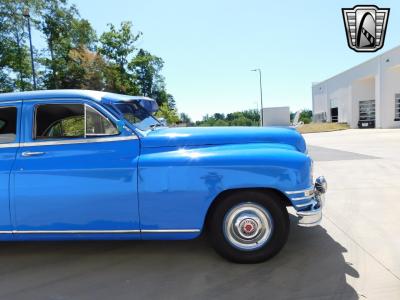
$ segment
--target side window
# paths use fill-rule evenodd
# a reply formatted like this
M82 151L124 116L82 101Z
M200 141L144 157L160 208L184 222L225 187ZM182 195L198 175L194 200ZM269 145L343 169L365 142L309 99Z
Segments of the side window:
M118 134L118 130L111 121L94 109L89 106L81 104L45 104L43 105L39 105L36 110L35 139L68 138L79 138L114 135Z
M86 136L90 137L91 136L105 136L116 135L119 133L117 129L113 123L107 118L103 115L89 106L86 106Z
M37 106L36 110L35 139L58 138L71 138L84 137L84 104L45 104Z
M0 107L0 144L5 143L10 143L15 142L16 138L17 116L17 108L15 107Z

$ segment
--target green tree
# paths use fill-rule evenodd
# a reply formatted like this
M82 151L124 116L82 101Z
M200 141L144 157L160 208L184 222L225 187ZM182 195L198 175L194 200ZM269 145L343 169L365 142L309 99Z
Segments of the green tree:
M156 96L158 91L164 90L164 79L160 73L164 63L162 59L149 53L150 52L140 49L136 56L131 61L128 67L134 74L136 83L138 86L141 94L147 96L152 97Z
M47 88L82 88L86 75L86 70L79 60L75 59L78 57L77 53L80 52L84 53L95 48L95 43L97 39L96 34L88 21L80 18L79 14L75 6L70 6L66 0L48 0L41 11L41 21L39 24L39 28L43 33L47 42L49 55L42 58L41 62L46 68L44 76L44 83Z
M139 88L135 83L135 79L132 73L129 72L128 63L132 58L135 48L135 43L141 35L141 33L135 34L132 31L132 22L122 22L119 29L112 24L108 24L109 30L100 36L100 43L99 52L104 58L107 63L105 75L106 83L106 90L113 92L132 94L139 94Z
M174 115L173 120L175 120L173 124L179 122L179 118L174 97L170 94L168 94L164 87L163 89L155 91L153 95L151 95L152 98L156 100L159 106L164 108L164 110L168 110L167 116L168 115ZM173 123L171 122L169 123L171 124Z
M188 126L192 126L193 124L192 120L191 119L188 114L184 113L180 113L179 117L181 122L187 125Z
M26 44L27 40L27 21L23 14L25 9L36 11L40 5L40 1L36 1L28 0L24 1L20 0L2 0L0 3L0 91L21 90L28 90L32 88L31 65L29 50ZM32 23L35 25L36 19L32 17Z
M103 90L104 88L104 83L103 79L105 75L105 71L106 65L101 55L96 52L91 51L85 48L81 49L77 48L70 51L69 55L70 61L68 71L70 74L70 76L74 76L74 85L78 88L82 89Z
M257 110L245 110L247 111L229 113L225 116L224 114L220 113L216 113L211 116L208 115L204 116L202 121L197 121L195 126L259 126L260 118L259 114Z
M303 122L304 124L308 124L312 122L312 116L313 118L312 110L307 109L303 109L305 110L300 111L299 121ZM290 115L290 119L292 123L294 120L294 118L297 112L293 112Z
M226 121L221 119L217 119L214 123L213 126L229 126L229 123Z
M34 49L36 70L39 88L51 89L62 88L77 88L101 90L127 94L140 94L155 98L160 107L160 114L171 123L177 123L179 119L174 98L166 89L165 80L161 73L164 63L162 59L143 49L138 50L135 45L142 33L134 33L131 22L122 22L120 26L108 25L108 30L98 38L89 21L81 18L77 9L74 5L69 4L68 0L0 0L0 92L11 91L28 90L32 88L32 80L30 54L27 39L27 21L23 14L24 9L29 9L30 13L32 26L40 31L46 42L46 49Z
M306 109L301 112L299 120L303 122L305 123L303 124L308 124L312 122L312 110L308 110Z
M156 114L157 117L164 118L167 122L170 126L179 122L179 118L178 114L176 110L172 110L169 108L167 103L163 103L160 107Z

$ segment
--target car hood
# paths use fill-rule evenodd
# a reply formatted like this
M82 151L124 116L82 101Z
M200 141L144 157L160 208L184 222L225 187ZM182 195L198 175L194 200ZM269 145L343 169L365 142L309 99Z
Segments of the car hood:
M306 152L306 146L303 137L294 128L272 127L183 127L181 128L158 128L147 133L142 139L142 147L147 148L170 147L200 146L211 145L241 144L252 143L277 143L290 145L302 152Z

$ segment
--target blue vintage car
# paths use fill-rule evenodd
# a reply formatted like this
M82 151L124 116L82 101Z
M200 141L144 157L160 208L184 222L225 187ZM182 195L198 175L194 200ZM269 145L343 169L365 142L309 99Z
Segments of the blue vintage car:
M295 129L238 127L220 128L166 128L150 113L158 108L156 103L149 98L80 90L56 90L0 94L0 239L4 241L101 239L106 240L192 239L206 231L217 251L232 261L250 263L266 260L278 252L286 242L289 230L288 206L294 206L301 226L315 226L321 221L323 196L327 187L324 178L320 177L313 183L312 164L303 138Z

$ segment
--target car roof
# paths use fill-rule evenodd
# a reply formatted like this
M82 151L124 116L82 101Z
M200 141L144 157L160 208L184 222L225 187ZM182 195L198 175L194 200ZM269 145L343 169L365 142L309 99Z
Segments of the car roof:
M0 103L4 102L20 100L50 99L57 101L58 100L62 100L66 98L82 98L89 99L100 102L105 100L114 101L122 101L143 100L154 101L156 100L143 96L134 96L98 91L88 90L66 89L61 89L57 90L50 90L28 91L22 92L4 93L0 94Z

